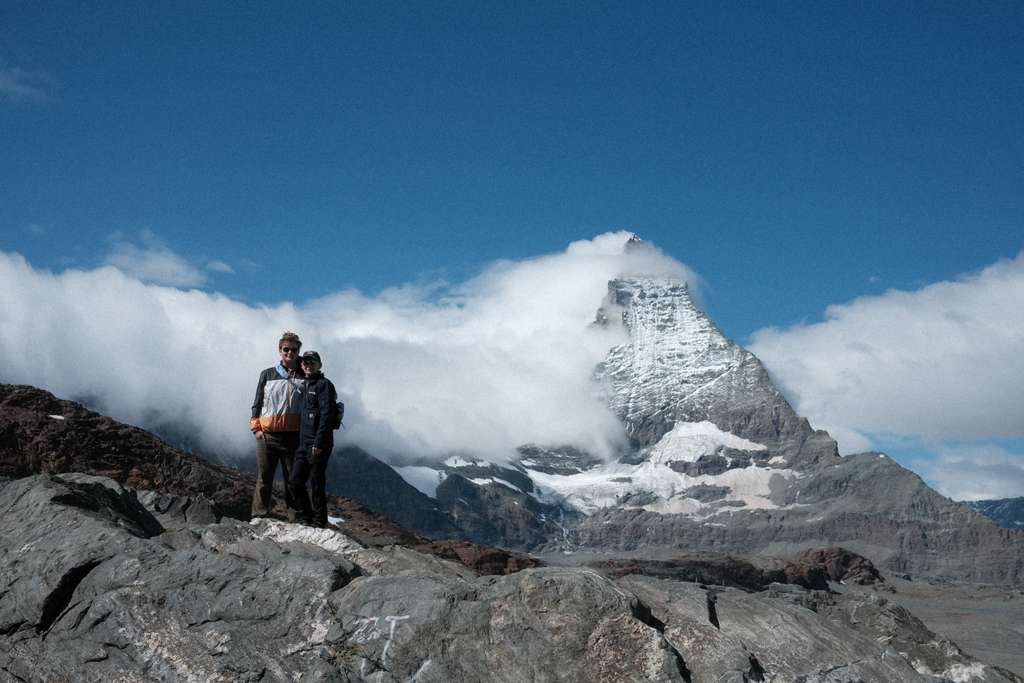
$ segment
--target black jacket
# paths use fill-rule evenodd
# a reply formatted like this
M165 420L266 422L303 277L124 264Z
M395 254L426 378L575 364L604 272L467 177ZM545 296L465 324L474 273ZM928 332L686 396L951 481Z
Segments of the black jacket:
M301 417L300 446L311 446L326 450L333 449L334 434L331 424L337 398L337 393L333 384L321 373L313 376L307 376L307 383L303 398L303 404Z

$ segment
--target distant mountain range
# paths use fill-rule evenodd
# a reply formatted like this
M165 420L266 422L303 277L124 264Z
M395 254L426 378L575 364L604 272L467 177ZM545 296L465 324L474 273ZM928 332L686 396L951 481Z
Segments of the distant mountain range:
M1014 529L1024 529L1024 497L993 500L973 501L964 501L968 506L996 522L1000 527Z

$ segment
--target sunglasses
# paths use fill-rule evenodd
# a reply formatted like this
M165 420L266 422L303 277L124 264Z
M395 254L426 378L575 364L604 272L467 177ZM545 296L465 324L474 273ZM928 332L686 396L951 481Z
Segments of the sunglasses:
M298 347L282 347L281 350L282 352L291 353L296 353L300 350L299 349Z
M306 358L301 361L302 366L303 365L313 365L318 363L319 362L314 359L310 358Z

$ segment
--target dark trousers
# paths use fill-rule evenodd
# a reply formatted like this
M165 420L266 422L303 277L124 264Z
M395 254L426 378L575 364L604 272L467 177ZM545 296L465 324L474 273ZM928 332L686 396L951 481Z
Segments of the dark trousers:
M300 507L303 521L318 527L326 527L328 522L326 494L325 490L326 480L325 473L334 444L329 444L317 455L312 454L310 445L300 446L295 455L290 482L292 497ZM308 478L311 491L307 493L306 484Z
M294 455L299 443L299 432L264 432L264 439L257 439L257 457L258 471L251 513L252 517L265 517L273 506L272 491L274 479L279 462L284 480L286 513L289 521L297 521L299 514L299 509L291 494L289 483L292 471Z

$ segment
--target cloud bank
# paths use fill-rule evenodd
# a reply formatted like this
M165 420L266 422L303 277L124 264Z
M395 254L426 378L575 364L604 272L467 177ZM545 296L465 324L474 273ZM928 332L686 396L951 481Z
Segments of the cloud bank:
M147 283L177 287L199 287L207 281L204 273L194 268L183 258L164 245L151 231L145 230L140 233L140 240L144 243L144 247L139 247L120 234L113 235L111 239L114 250L105 260L105 265L113 266L131 278ZM223 272L230 272L230 266L218 262L210 268Z
M1020 497L1024 491L1024 458L992 443L982 443L954 446L941 445L936 449L938 456L935 460L914 460L913 467L922 477L932 482L936 489L959 500L999 499Z
M617 332L590 326L612 279L626 275L670 274L698 284L699 279L685 266L653 249L624 251L629 234L622 231L571 244L565 252L524 261L495 263L477 278L459 285L402 286L371 297L349 290L306 303L252 307L217 294L167 287L188 285L197 273L157 244L150 245L151 258L130 243L118 242L107 266L95 270L37 271L19 255L0 252L0 382L31 384L87 404L119 420L165 432L174 425L189 425L182 437L210 454L252 456L248 419L259 371L278 362L276 342L285 329L299 333L305 348L319 351L348 408L344 438L394 462L459 453L505 458L519 445L577 443L606 456L623 440L620 423L594 395L592 369L620 339Z
M253 457L248 421L258 372L277 362L276 342L285 329L300 334L305 348L319 351L349 410L341 440L357 444L396 465L457 454L504 459L519 445L572 443L608 457L624 442L621 425L596 396L591 374L623 332L590 326L612 279L627 275L670 275L688 280L695 295L703 281L685 266L655 249L624 251L629 234L622 231L571 244L565 252L517 262L498 262L467 283L401 286L370 297L353 289L308 302L253 307L216 293L178 289L206 281L202 272L144 233L141 248L118 236L104 268L53 273L35 269L19 255L0 252L0 382L31 384L84 403L119 420L157 431L194 449L226 459ZM829 308L823 323L757 331L750 346L798 412L836 437L844 454L873 449L912 453L903 460L941 492L957 499L1013 497L1024 489L1024 417L1019 401L1024 365L1024 254L955 281L934 284L913 292L894 291ZM229 273L230 267L213 261L205 270Z
M1019 408L1024 376L1024 253L954 281L940 282L912 292L894 291L827 308L825 322L782 330L771 328L756 332L749 349L763 361L777 387L815 427L826 429L839 441L841 452L850 453L878 447L892 437L912 440L935 449L940 458L922 471L945 494L965 497L992 498L994 489L974 490L982 480L994 485L1001 476L1008 476L997 489L1024 491L1024 459L995 446L953 449L938 445L948 441L971 442L1024 438L1024 412ZM998 462L1016 464L991 477L982 476ZM965 468L978 476L978 483L957 483Z

